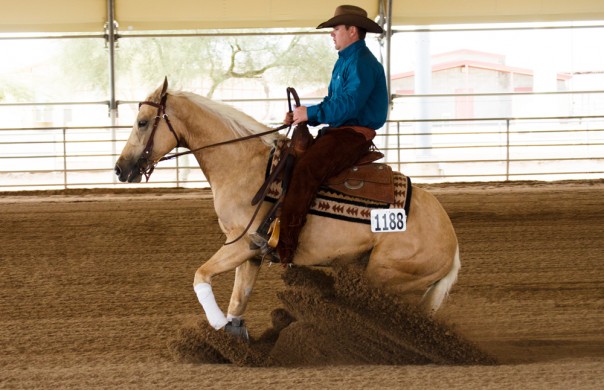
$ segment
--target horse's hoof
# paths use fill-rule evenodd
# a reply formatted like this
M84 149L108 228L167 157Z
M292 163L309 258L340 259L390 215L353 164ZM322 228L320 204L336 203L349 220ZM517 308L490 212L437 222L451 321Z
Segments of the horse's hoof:
M245 341L245 342L249 342L249 334L247 328L244 323L244 320L242 319L233 318L232 320L225 325L225 332L226 332Z

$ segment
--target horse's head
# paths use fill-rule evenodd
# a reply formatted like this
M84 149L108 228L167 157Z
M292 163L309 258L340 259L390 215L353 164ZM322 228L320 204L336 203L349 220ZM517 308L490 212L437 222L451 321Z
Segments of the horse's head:
M121 182L140 182L143 175L148 179L152 172L156 163L165 155L178 145L179 141L166 111L167 91L168 83L166 78L162 87L159 88L144 101L139 104L139 112L128 140L115 166L115 172Z

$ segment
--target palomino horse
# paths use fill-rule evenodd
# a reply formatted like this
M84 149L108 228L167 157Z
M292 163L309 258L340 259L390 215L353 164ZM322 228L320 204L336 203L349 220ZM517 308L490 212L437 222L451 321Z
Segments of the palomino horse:
M218 329L240 323L260 268L261 249L250 249L250 240L247 234L236 240L245 230L255 211L251 203L252 198L264 181L266 168L273 141L284 136L273 133L256 136L270 129L234 108L191 93L171 91L167 93L167 82L140 104L139 112L128 140L115 166L115 171L121 182L140 182L143 174L148 178L154 165L177 145L192 150L211 187L219 223L227 241L237 241L222 247L195 272L194 289L211 326ZM437 310L456 280L460 264L457 238L448 215L434 196L418 187L412 189L411 212L405 232L373 233L368 225L313 215L308 216L293 263L302 266L362 264L366 279L373 285L397 296L409 293L425 292L421 302L422 308L431 313ZM226 317L217 304L211 286L213 276L236 269L233 290ZM261 214L269 209L271 203L265 202ZM249 231L254 231L260 221L256 221ZM227 142L239 138L241 142Z

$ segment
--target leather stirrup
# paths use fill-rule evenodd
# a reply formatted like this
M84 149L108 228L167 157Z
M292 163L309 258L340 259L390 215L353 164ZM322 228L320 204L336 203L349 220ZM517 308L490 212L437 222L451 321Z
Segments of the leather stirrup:
M271 235L268 241L268 246L275 248L277 247L279 241L280 231L280 218L277 217L272 223L267 233Z

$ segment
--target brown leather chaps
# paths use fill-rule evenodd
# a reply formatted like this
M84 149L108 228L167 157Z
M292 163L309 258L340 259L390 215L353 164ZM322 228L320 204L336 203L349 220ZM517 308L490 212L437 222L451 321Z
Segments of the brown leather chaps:
M291 262L297 246L299 234L306 221L306 216L311 206L319 187L329 178L354 165L357 160L368 151L372 144L364 135L350 128L339 128L329 130L323 135L317 138L309 149L299 158L294 167L289 187L281 209L279 242L277 248L281 261L285 263Z

